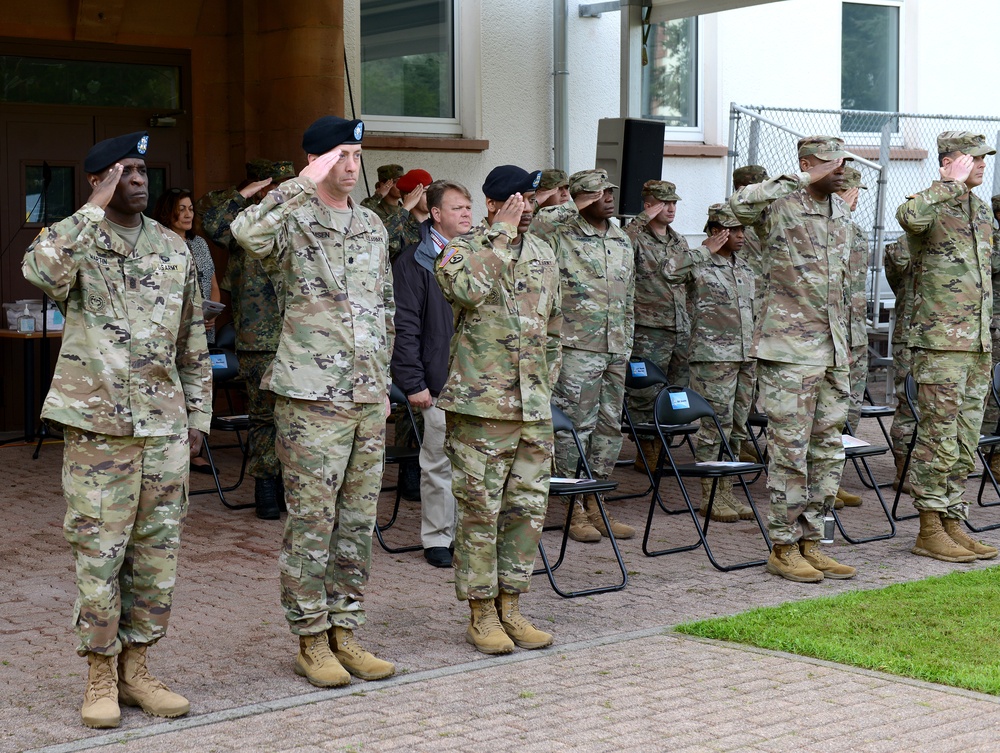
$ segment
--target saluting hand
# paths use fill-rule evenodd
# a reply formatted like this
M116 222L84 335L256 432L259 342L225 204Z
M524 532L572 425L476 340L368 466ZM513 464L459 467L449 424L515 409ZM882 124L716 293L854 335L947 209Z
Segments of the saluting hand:
M516 193L510 196L494 217L494 222L506 222L516 227L520 224L521 217L524 212L526 202L520 193Z
M333 167L339 160L343 152L338 146L331 151L319 156L305 166L299 174L302 177L310 178L314 183L319 184L325 179Z
M825 177L836 171L843 163L843 159L836 159L838 160L821 161L807 169L806 171L810 176L810 183L815 183Z
M394 179L390 179L376 184L376 194L384 199L395 184L396 180Z
M422 184L418 183L417 186L403 197L402 205L407 211L411 211L416 207L420 199L424 194L425 188Z
M720 231L712 235L708 236L704 242L705 247L709 249L712 253L716 253L721 250L728 240L731 231L727 228L722 228Z
M117 186L123 172L123 167L119 162L110 167L103 177L92 183L92 193L87 202L106 209L115 192Z
M254 196L257 192L271 184L274 181L269 176L268 178L258 181L250 183L238 192L245 198L249 199Z
M595 192L582 192L573 197L573 200L579 210L584 208L598 201L603 195L603 191L597 191Z
M961 154L947 164L940 167L940 173L942 180L949 181L965 182L971 173L974 165L974 159L969 155L965 154Z
M540 206L558 191L558 188L553 188L549 189L540 189L536 190L534 197L535 206Z
M665 202L661 201L647 206L644 211L649 218L651 220L660 215L664 210L666 206Z

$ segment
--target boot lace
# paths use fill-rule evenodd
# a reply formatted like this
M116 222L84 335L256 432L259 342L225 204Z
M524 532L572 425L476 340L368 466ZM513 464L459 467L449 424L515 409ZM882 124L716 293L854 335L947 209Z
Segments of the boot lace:
M150 674L146 662L146 658L145 647L132 649L131 675L130 680L133 684L148 686L150 690L167 690L166 686Z
M92 697L96 698L109 696L116 687L116 681L113 670L112 664L113 658L109 661L101 660L96 661L92 666L90 689Z
M495 631L503 631L500 617L494 603L483 599L483 605L481 609L477 623L477 629L482 633L486 634Z

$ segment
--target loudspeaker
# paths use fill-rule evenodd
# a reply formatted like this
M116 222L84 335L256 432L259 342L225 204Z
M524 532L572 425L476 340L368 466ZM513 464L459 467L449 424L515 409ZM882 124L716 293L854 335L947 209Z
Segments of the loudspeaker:
M664 121L627 118L599 119L595 168L605 169L611 181L619 186L616 196L616 215L636 215L642 211L641 189L646 180L661 180L665 126Z

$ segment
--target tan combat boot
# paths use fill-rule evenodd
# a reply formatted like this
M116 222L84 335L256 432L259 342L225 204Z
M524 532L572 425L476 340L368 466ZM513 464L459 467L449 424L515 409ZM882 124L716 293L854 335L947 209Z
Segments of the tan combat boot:
M470 599L471 619L466 635L467 642L475 646L480 652L493 655L511 653L514 648L514 644L502 626L497 612L496 605L493 599Z
M647 473L647 465L643 461L643 456L649 462L648 473L654 473L658 459L659 447L658 440L650 439L640 439L636 447L640 450L637 454L633 467L635 471L643 474Z
M766 564L766 571L795 582L821 582L824 578L824 573L814 567L802 557L798 543L784 544L774 543L771 554Z
M339 687L350 683L350 674L344 669L331 650L327 633L321 633L314 635L299 635L300 648L295 663L295 674L304 677L313 685L319 687Z
M716 495L712 503L711 521L729 523L738 521L740 517L738 511L730 506L722 492L722 483L720 479L719 487L716 491ZM712 487L712 479L703 479L701 481L702 493L699 513L702 517L706 516Z
M592 526L603 536L609 536L601 516L596 499L590 498L586 505L586 509L587 517ZM617 539L631 539L635 534L635 528L615 520L606 508L605 512L612 532Z
M977 555L954 541L945 531L943 527L940 513L933 510L919 510L920 526L915 545L911 551L915 555L925 556L947 562L971 562L977 559Z
M145 713L155 716L171 718L187 714L190 708L189 702L182 696L169 690L163 683L152 677L147 668L146 655L147 645L124 647L119 657L118 678L118 691L120 702L129 706L140 706Z
M591 543L601 541L601 533L592 525L588 516L580 500L574 499L571 503L569 536L572 540L585 543Z
M835 579L846 579L853 578L856 573L856 568L838 562L821 551L818 541L802 540L799 543L802 556L807 563L823 574L824 578Z
M352 629L335 626L328 631L328 636L330 647L340 664L351 674L363 680L377 680L386 678L394 674L395 668L391 662L379 659L363 648L355 636Z
M89 666L88 682L81 711L82 720L85 725L92 728L111 728L118 727L120 723L120 709L118 701L118 687L117 657L88 653L87 657Z
M837 494L837 499L843 503L843 506L850 507L858 507L862 505L863 500L861 496L848 492L842 488L839 488ZM842 507L838 507L835 509L842 509Z
M763 462L759 459L754 447L751 442L743 442L738 452L734 449L734 454L736 454L740 462L758 463Z
M719 488L717 491L717 496L721 495L725 501L729 508L736 511L740 520L753 520L754 516L752 508L745 502L745 498L742 493L738 496L734 490L734 482L732 478L725 478L719 480Z
M973 539L966 533L962 526L962 521L952 518L942 517L942 523L944 531L955 543L976 555L976 558L985 560L996 558L998 554L998 548L980 542Z
M502 590L496 600L496 605L502 627L511 640L519 647L525 649L537 649L546 647L552 644L553 638L552 634L536 629L519 611L519 594L502 592Z

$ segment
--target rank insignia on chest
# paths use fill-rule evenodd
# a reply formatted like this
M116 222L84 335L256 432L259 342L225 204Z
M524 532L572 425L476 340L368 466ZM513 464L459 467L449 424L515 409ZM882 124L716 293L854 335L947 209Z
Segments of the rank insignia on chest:
M490 291L486 298L485 303L488 305L497 305L501 303L502 297L501 293L499 288L493 287Z

